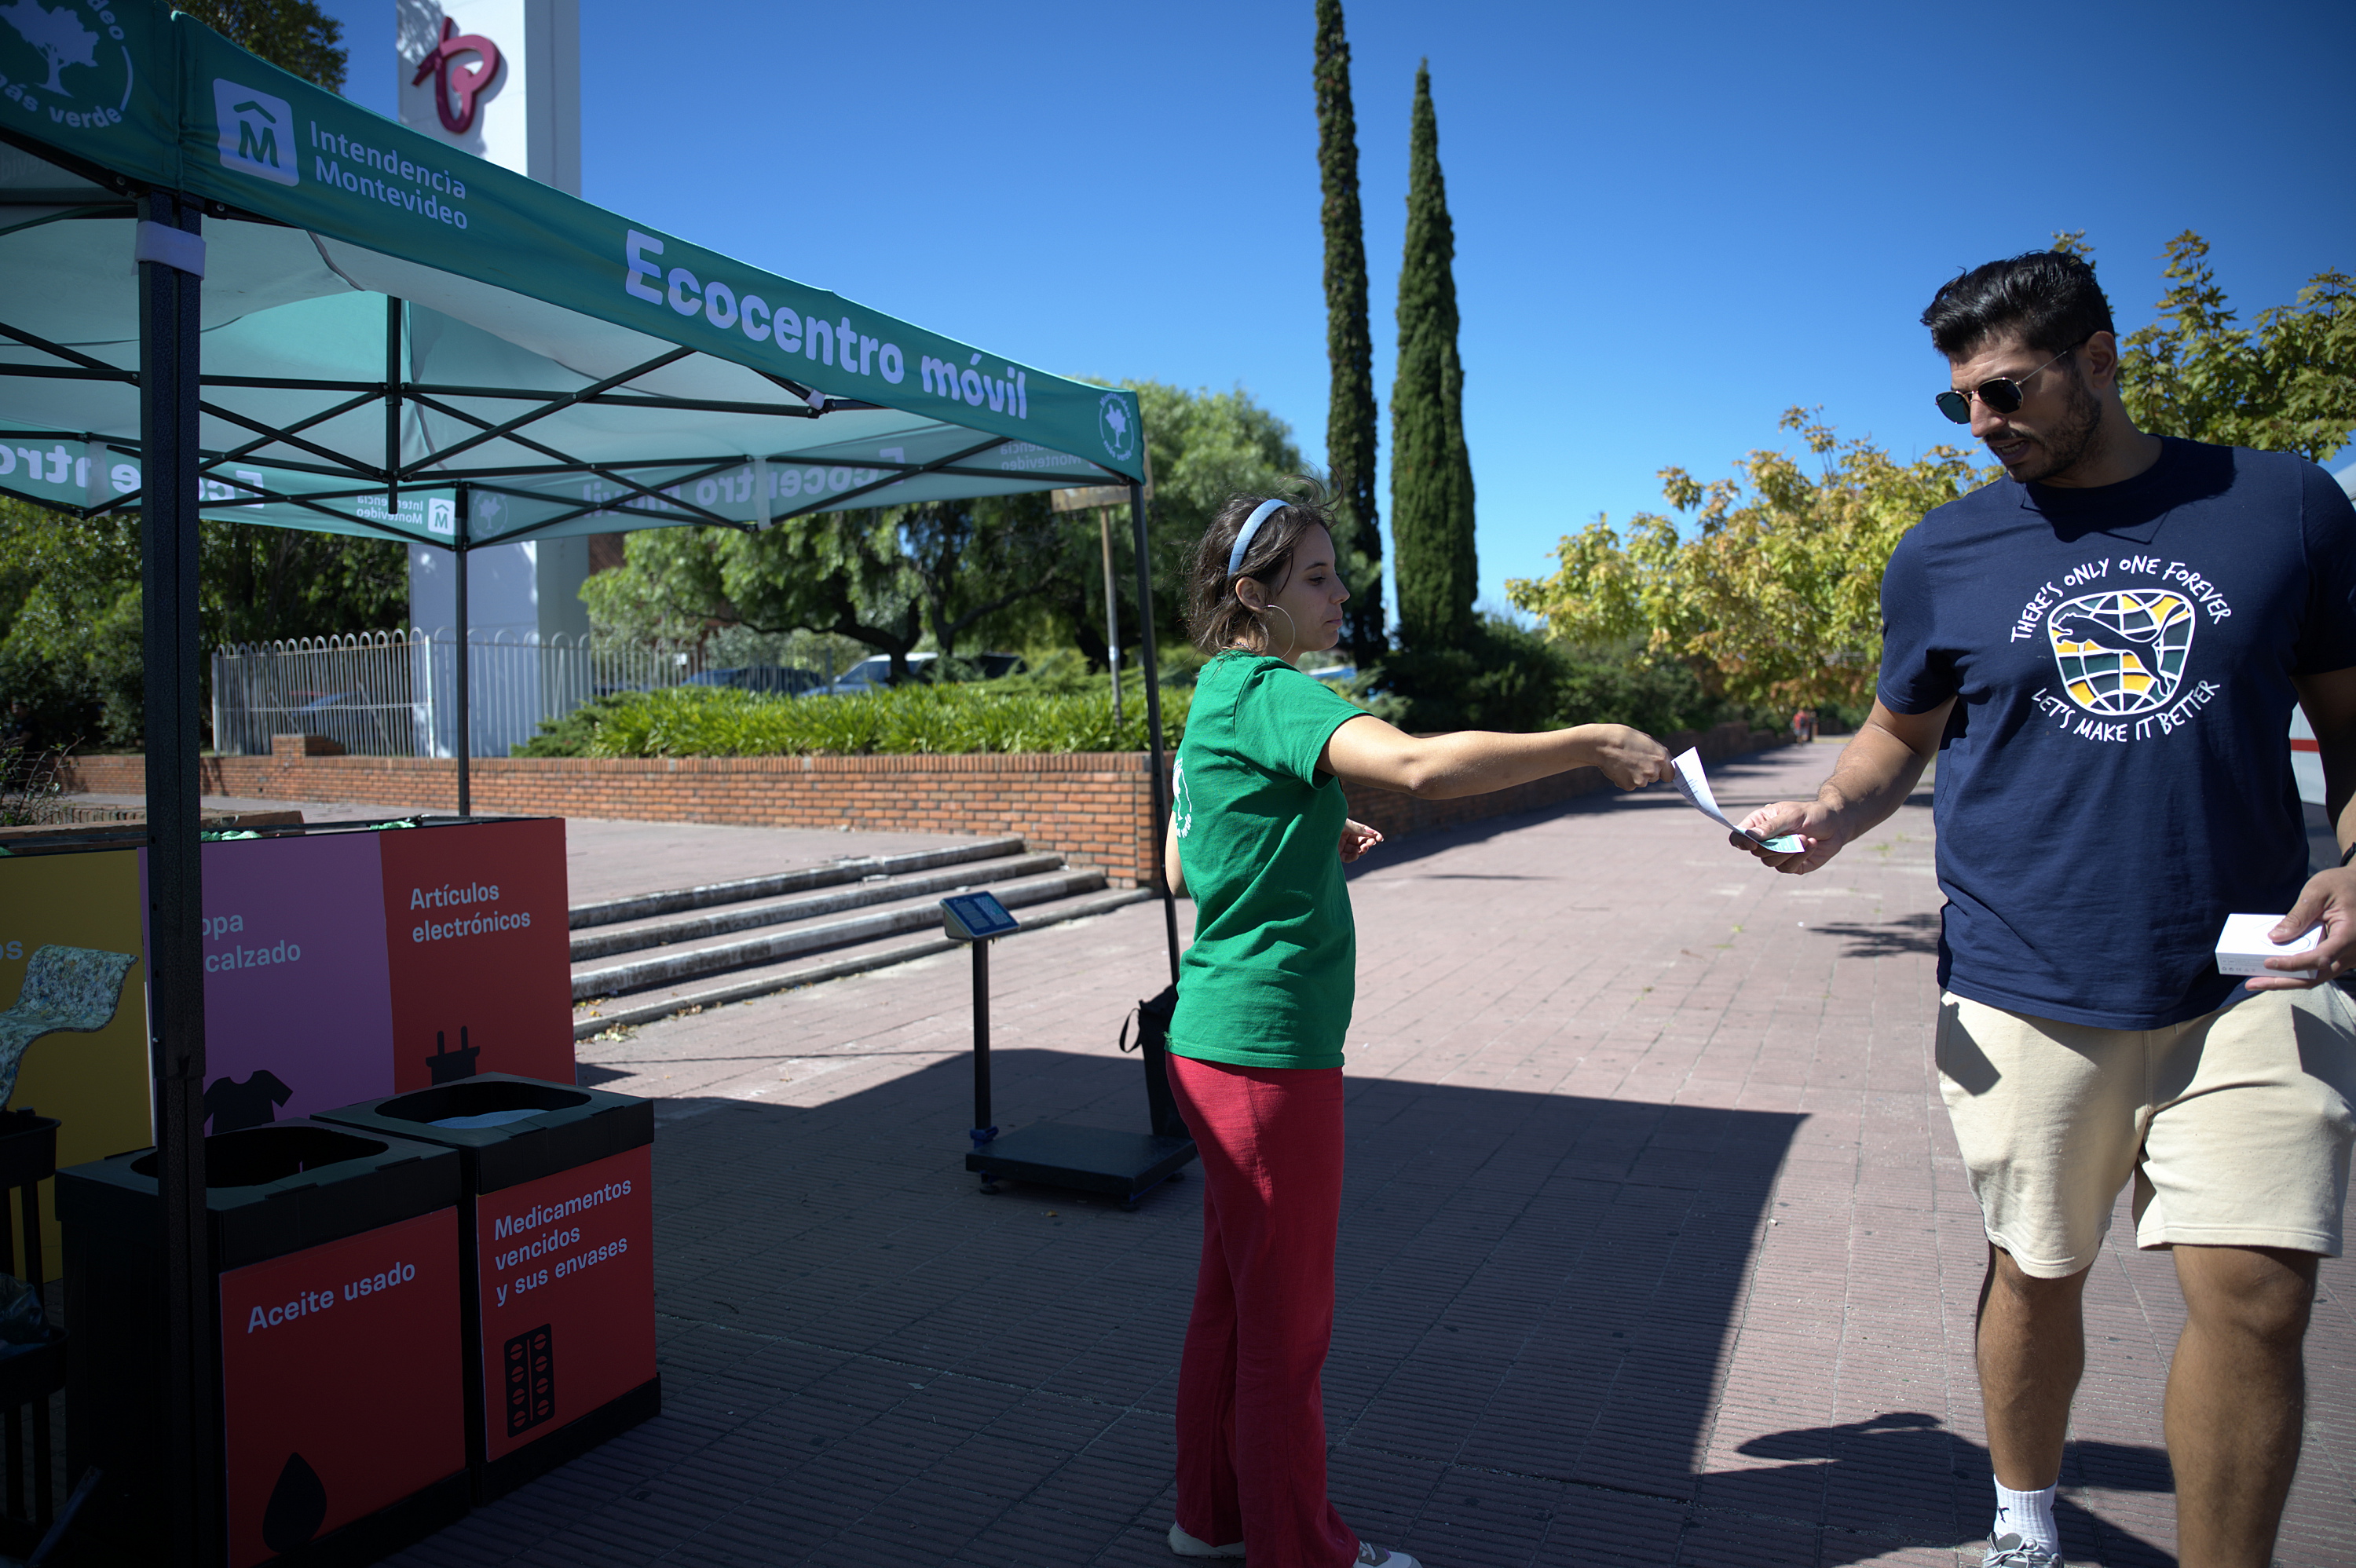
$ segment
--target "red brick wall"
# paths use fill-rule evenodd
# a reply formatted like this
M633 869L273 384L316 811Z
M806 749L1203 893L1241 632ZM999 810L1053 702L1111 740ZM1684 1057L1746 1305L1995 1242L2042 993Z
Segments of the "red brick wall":
M472 808L485 815L580 816L778 827L1020 836L1032 845L1101 869L1118 885L1149 880L1159 855L1145 754L1079 754L631 759L480 759L471 768ZM200 762L201 788L208 795L276 800L349 802L404 810L455 810L455 763L450 760L312 755L299 737L288 736L270 757L207 757ZM1364 791L1351 804L1355 816L1395 837L1535 808L1607 786L1592 769L1494 794L1444 802ZM59 772L70 791L134 795L145 789L144 757L130 755L74 757ZM1708 733L1663 738L1674 750L1696 744L1710 761L1772 743L1778 738L1731 724Z
M470 766L471 806L479 814L583 816L813 828L1019 835L1033 845L1103 869L1117 882L1130 883L1153 863L1152 816L1146 758L1141 754L1101 754L619 759L479 759ZM409 810L455 810L455 764L451 760L302 755L298 738L283 737L275 756L205 758L200 764L204 793L252 798L348 802ZM145 789L143 757L76 758L60 773L70 791L134 795Z

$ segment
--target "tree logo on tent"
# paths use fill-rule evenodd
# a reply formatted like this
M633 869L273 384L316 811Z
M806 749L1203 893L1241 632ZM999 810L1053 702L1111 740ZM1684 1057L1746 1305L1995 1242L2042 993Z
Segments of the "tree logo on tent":
M123 29L112 12L70 0L51 9L34 0L15 0L0 6L0 21L5 21L25 48L8 46L8 35L0 33L0 91L30 114L46 109L52 123L75 129L102 128L122 123L131 100L134 69ZM27 48L38 62L28 66L23 58ZM115 61L121 61L118 98Z
M1124 397L1118 393L1107 392L1100 400L1098 421L1099 436L1105 449L1115 461L1127 461L1134 454L1136 436L1134 415Z

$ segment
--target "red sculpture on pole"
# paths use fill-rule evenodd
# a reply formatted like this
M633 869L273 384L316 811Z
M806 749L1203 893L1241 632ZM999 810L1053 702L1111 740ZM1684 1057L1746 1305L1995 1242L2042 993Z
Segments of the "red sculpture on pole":
M436 78L435 104L443 125L455 134L470 131L477 116L478 96L489 88L500 69L501 53L492 40L478 35L455 33L455 22L446 16L443 20L443 35L439 44L420 61L412 85L423 84L430 74ZM478 57L477 64L452 69L455 59L469 52Z

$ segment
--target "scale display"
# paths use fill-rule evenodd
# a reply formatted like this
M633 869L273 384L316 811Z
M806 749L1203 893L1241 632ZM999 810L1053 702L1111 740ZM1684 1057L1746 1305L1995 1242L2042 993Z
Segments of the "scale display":
M946 933L951 940L963 942L984 941L1012 933L1019 928L1017 919L990 892L982 891L956 895L940 901Z

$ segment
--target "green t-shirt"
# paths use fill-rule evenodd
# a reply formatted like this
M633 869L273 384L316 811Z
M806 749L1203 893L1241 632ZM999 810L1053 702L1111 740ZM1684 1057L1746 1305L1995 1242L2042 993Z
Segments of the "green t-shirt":
M1186 888L1196 902L1195 939L1183 956L1168 1049L1189 1058L1254 1067L1315 1069L1340 1067L1355 995L1355 929L1338 849L1347 807L1332 776L1316 772L1326 741L1341 724L1364 712L1326 686L1274 657L1230 652L1215 658L1199 676L1173 781L1173 821Z

